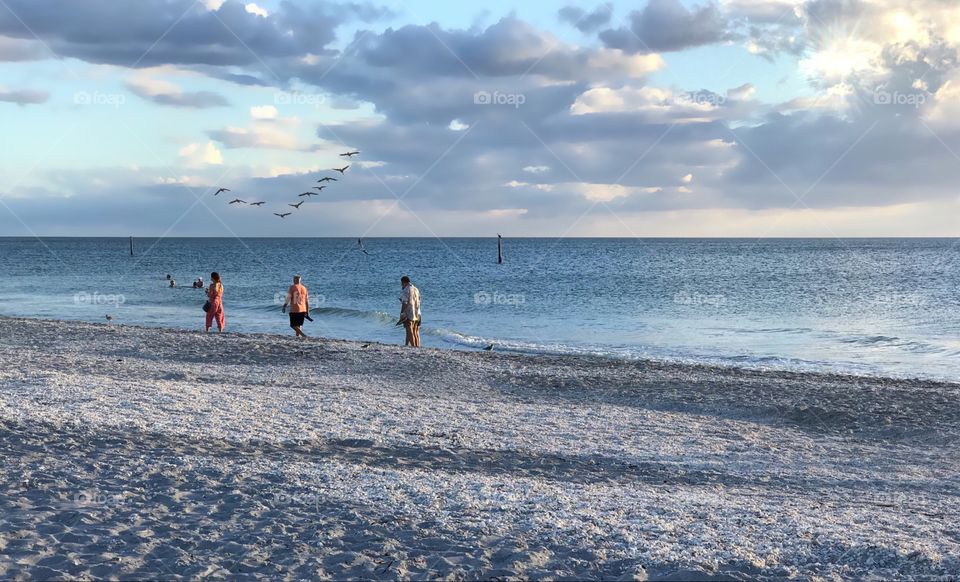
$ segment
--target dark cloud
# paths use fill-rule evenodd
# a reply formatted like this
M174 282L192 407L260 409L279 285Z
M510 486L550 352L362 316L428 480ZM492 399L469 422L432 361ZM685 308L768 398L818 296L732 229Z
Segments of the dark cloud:
M21 106L35 104L42 104L47 102L50 96L48 92L33 90L6 90L0 89L0 102L14 103Z
M690 9L686 8L679 0L650 0L642 11L631 12L629 26L606 30L600 33L600 38L609 47L635 53L679 51L688 48L716 43L732 38L728 22L717 4L713 2Z
M66 2L55 0L6 0L6 10L0 10L0 33L9 37L32 40L35 34L61 56L123 66L147 66L163 64L234 66L259 66L273 59L299 58L308 53L322 53L335 38L336 27L349 20L367 21L389 15L389 11L366 4L346 4L318 1L296 2L285 0L276 12L264 17L247 12L244 3L237 0L228 0L216 11L210 11L194 0L139 0L128 9L118 10L115 0L85 0Z
M558 16L560 20L569 24L584 33L589 34L608 24L611 18L612 14L610 5L602 4L590 12L576 6L565 6L558 11Z

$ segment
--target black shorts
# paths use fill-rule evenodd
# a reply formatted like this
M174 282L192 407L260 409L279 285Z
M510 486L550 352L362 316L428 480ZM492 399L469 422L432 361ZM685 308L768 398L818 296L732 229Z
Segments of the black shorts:
M299 327L303 326L305 319L305 313L301 312L302 313L289 313L290 327Z

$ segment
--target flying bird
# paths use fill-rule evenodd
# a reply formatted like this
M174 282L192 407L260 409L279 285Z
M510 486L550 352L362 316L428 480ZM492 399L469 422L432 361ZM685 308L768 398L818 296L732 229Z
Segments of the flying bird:
M285 212L287 213L274 213L274 215L279 217L281 218L285 218L285 217L290 215L291 213L289 212Z
M321 191L327 187L328 186L322 186L318 187L314 187L312 188L319 190L317 191Z
M304 192L300 194L297 196L302 197L307 196L307 197L311 196L315 196L319 194L312 192Z
M214 195L216 196L223 192L230 192L231 190L227 188L219 188L215 193Z
M316 181L319 183L331 181L339 181L335 178L331 177L325 177Z
M247 204L245 201L238 198L231 201L229 204Z
M342 157L347 157L349 158L360 153L359 151L350 151L352 152L348 152L342 153L339 155Z
M338 173L344 174L346 170L351 166L349 165L348 165L341 168L334 168L331 170L335 171L340 172Z
M288 206L295 207L293 208L299 209L300 207L304 202L305 201L301 201L301 202L294 204L288 204Z
M261 206L265 204L265 202L261 201L260 202L256 202L249 204L252 206Z

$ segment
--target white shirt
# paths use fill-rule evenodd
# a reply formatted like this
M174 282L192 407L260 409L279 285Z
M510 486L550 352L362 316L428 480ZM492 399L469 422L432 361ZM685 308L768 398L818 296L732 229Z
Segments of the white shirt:
M421 302L419 289L411 284L402 290L401 296L402 308L402 318L412 321L419 321L421 318L421 313L420 306Z

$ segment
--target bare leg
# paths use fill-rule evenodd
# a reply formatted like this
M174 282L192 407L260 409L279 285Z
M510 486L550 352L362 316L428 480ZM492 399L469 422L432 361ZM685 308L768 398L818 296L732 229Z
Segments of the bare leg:
M420 347L421 343L420 332L420 325L419 321L413 324L414 347Z
M296 333L297 338L298 337L304 337L304 338L308 337L304 332L303 334L301 327L298 326L293 328Z
M414 337L413 326L412 322L406 321L404 322L405 334L405 346L414 346Z

